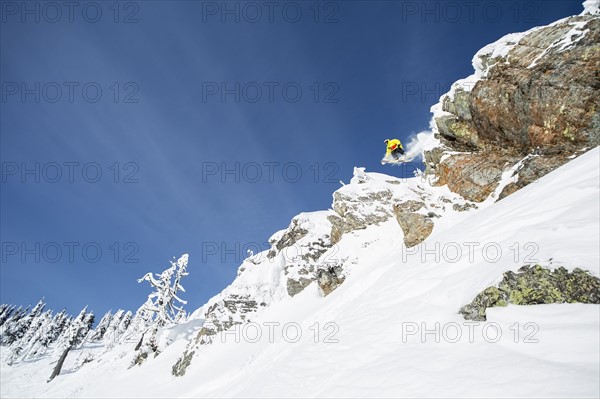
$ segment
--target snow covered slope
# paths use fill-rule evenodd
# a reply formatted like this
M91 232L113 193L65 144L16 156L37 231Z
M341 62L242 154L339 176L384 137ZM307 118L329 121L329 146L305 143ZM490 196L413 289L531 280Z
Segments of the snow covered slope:
M160 355L135 368L127 369L131 361L127 348L118 346L72 373L67 370L48 385L49 359L10 367L1 362L1 396L138 397L260 396L397 397L598 397L600 393L599 305L561 304L492 308L486 322L467 322L456 311L483 289L498 282L506 270L516 270L525 264L539 264L550 267L582 268L600 276L599 231L599 151L597 147L498 203L489 202L470 212L438 211L443 214L430 236L422 244L406 249L398 223L392 219L344 234L337 245L339 253L354 260L343 284L324 298L314 281L293 297L282 295L259 312L251 322L214 335L212 344L199 346L184 377L173 377L170 370L199 328L198 318L169 332L174 342ZM441 207L444 188L427 187L417 178L390 183L394 178L376 174L365 174L371 183L355 182L341 189L345 191L364 190L363 185L389 185L397 196L420 187Z
M353 180L333 193L332 209L298 214L287 227L269 238L270 249L250 256L240 265L236 280L180 324L160 329L156 342L160 354L144 360L136 346L144 332L144 314L114 316L100 340L84 338L69 354L59 376L50 383L45 383L61 352L51 345L46 353L10 358L19 346L0 346L0 397L238 397L302 397L311 396L366 397L600 397L600 306L571 303L487 308L485 322L467 321L458 309L491 293L486 288L500 284L525 265L539 265L547 270L589 270L592 276L600 276L598 107L596 47L600 36L600 0L586 0L583 13L521 34L511 34L482 49L474 58L475 75L457 83L435 108L430 131L420 133L406 146L409 155L424 154L427 172L409 180L355 169ZM599 281L570 285L598 304ZM538 278L535 287L520 287L535 294L535 302L556 302L536 296L553 288ZM537 95L560 87L549 107L537 107ZM508 82L523 84L517 91ZM135 356L142 364L131 368Z

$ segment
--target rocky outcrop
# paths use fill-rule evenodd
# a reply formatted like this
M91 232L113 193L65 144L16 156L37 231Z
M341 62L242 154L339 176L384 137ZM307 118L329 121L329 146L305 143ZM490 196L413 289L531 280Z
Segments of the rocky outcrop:
M471 201L480 202L486 199L496 188L501 178L505 168L517 162L519 158L499 153L476 153L472 154L461 154L448 157L445 161L440 164L438 168L438 184L446 184L452 191L457 193L466 199Z
M425 203L413 200L407 201L395 204L393 208L396 218L404 234L404 244L409 248L419 244L425 240L432 232L434 225L431 216L418 213L417 212L425 207Z
M194 355L196 351L186 351L176 362L172 367L172 376L180 377L186 374L187 369L190 365Z
M473 61L476 72L474 76L455 83L451 92L442 97L439 105L435 107L435 121L441 146L425 153L427 172L436 174L440 185L447 184L450 189L467 199L478 202L485 200L498 186L503 171L528 155L536 154L521 166L513 181L503 189L499 199L527 185L565 163L572 157L600 144L600 15L587 14L567 18L547 26L536 28L521 34L508 35L478 52Z
M250 321L249 317L254 314L261 308L268 305L264 302L259 303L250 295L240 295L233 293L229 293L211 304L204 313L204 323L196 335L195 339L191 341L185 351L172 368L172 374L176 376L181 376L185 375L187 368L190 364L198 346L201 345L212 344L214 336L218 333L229 329L237 325Z
M308 234L308 230L301 227L298 223L298 219L293 219L290 226L283 234L280 238L270 243L274 246L268 255L272 259L276 254L277 252L294 245L301 239Z
M239 268L235 281L221 293L210 300L208 304L198 311L196 316L204 321L201 328L172 368L173 375L182 377L191 363L195 354L200 350L201 346L213 343L214 337L221 332L251 321L266 307L274 301L282 299L287 295L292 297L301 292L318 279L317 269L324 263L321 259L332 246L330 235L332 226L327 218L336 214L332 211L321 212L303 213L293 218L288 227L274 234L269 240L271 248L258 254L254 254L245 260ZM344 279L338 279L339 285Z
M339 265L329 266L321 268L317 272L317 282L320 289L324 296L328 295L340 286L344 281L346 277L344 275L343 267Z
M478 209L478 206L474 204L468 202L464 204L453 204L453 209L458 212L463 212L467 211L471 209Z
M235 325L246 322L249 314L256 312L260 306L266 306L266 303L259 303L248 295L243 296L235 294L229 294L220 301L216 302L209 306L205 314L205 322L196 339L197 343L203 344L212 342L211 337L219 332L226 330Z
M296 280L291 278L287 280L287 291L289 295L293 297L294 296L302 291L309 285L314 281L312 280L314 279L301 277L300 279Z
M332 225L331 236L331 240L332 244L336 244L341 238L343 234L348 233L352 231L364 229L370 225L376 225L389 219L392 215L390 209L392 194L391 190L381 190L383 191L367 192L365 195L353 196L338 192L333 193L333 210L337 213L328 217ZM365 207L375 205L374 209L370 209L366 210Z
M486 320L486 309L490 307L505 306L509 304L524 305L559 303L571 303L578 302L583 303L600 304L600 279L576 267L571 273L562 267L550 270L539 265L532 266L524 266L516 273L509 271L505 273L502 280L497 287L493 286L487 288L475 297L472 302L458 310L466 320Z
M558 156L554 157L544 156L533 156L525 159L514 173L513 175L514 181L505 186L500 194L498 199L502 199L518 190L519 189L533 182L547 174L553 170L561 166L569 160L567 157Z
M583 146L598 146L600 126L599 112L600 108L600 80L598 74L600 67L600 18L589 16L576 16L555 24L535 30L523 37L503 59L489 60L496 65L489 70L488 76L474 87L469 99L472 125L478 133L479 139L485 143L514 147L526 153L529 149L538 147L552 150L559 146L571 154ZM571 46L568 40L578 42Z

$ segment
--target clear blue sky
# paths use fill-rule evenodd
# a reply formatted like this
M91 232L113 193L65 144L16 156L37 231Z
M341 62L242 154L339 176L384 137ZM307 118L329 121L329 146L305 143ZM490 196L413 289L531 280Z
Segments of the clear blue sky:
M354 166L397 175L409 171L379 165L385 138L396 136L403 140L428 126L430 107L453 81L471 74L471 58L478 49L507 33L528 29L582 11L580 1L487 1L473 2L351 1L321 2L305 1L268 3L177 1L87 2L72 7L61 3L3 1L0 46L2 93L0 122L2 159L0 301L26 305L44 296L50 307L75 313L86 304L97 313L124 308L134 310L145 301L149 288L135 281L149 271L160 272L168 265L168 260L185 252L190 254L189 276L184 282L190 312L233 281L244 248L263 245L273 232L286 227L292 217L303 211L327 209L339 180L349 181ZM235 172L222 175L224 167Z

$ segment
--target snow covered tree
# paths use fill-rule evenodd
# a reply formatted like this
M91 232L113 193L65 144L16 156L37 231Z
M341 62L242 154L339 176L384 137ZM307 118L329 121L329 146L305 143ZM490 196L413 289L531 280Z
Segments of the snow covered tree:
M2 309L0 313L0 343L1 345L4 339L5 333L6 329L7 331L8 324L6 323L10 318L15 310L15 306L13 305L2 305Z
M186 316L182 306L188 303L177 296L178 292L186 292L181 283L182 278L187 275L188 254L184 254L177 261L170 261L171 266L160 274L146 273L138 282L148 281L154 290L148 297L146 302L138 310L132 322L132 326L143 333L134 350L141 350L134 360L134 364L140 364L147 356L149 352L159 353L157 335L160 328L177 323Z
M186 292L181 283L181 279L188 274L186 270L188 262L188 254L184 254L175 262L170 260L171 266L155 278L152 273L148 273L137 282L148 281L155 290L149 297L151 304L148 310L152 311L156 316L155 322L161 327L175 322L183 311L182 305L188 303L177 296L178 291Z
M130 311L125 312L124 310L120 309L113 315L106 329L106 331L103 337L103 342L105 342L108 346L112 347L116 343L120 342L122 336L126 331L131 323L132 315ZM101 321L99 325L103 323Z
M31 359L45 352L50 342L48 339L48 333L52 328L52 324L54 321L51 310L47 310L34 321L27 334L23 339L23 354L22 359Z
M0 306L0 326L3 326L4 324L9 318L14 311L15 307L14 305L13 305L4 304Z
M127 331L131 324L133 316L131 311L127 311L123 316L121 319L117 328L117 333L118 337L120 337Z
M52 381L55 377L59 375L65 360L70 350L83 343L84 340L91 328L94 321L94 317L93 313L87 311L87 305L70 324L69 326L61 336L59 342L58 340L59 349L62 349L62 353L52 373L47 382Z
M147 298L146 302L139 308L133 316L127 329L126 330L123 338L125 342L130 342L139 341L138 348L141 344L140 336L143 339L144 334L149 328L152 325L154 313L153 303L151 298Z
M89 341L96 341L94 342L102 341L110 325L113 318L113 314L109 310L103 317L98 324L96 328L92 332L90 330Z
M12 345L9 363L10 363L19 357L28 341L33 335L38 327L38 319L42 313L45 306L42 298L35 306L29 314L20 318L16 323L12 329L10 338L9 345Z
M176 312L173 321L177 323L181 321L186 318L186 312L183 308L183 305L187 304L187 301L182 300L176 296L178 291L185 292L185 290L181 283L182 278L188 275L187 268L189 258L189 254L184 254L175 262L171 261L172 267L176 268L175 278L172 289L174 298L180 305L173 304L173 308Z
M47 332L47 338L48 344L56 342L63 333L67 330L70 325L71 321L71 317L66 314L66 309L63 309L62 311L55 315L48 331Z
M22 338L26 331L31 320L27 317L29 309L29 305L25 310L22 310L22 306L18 308L6 323L7 325L4 331L2 339L2 345L10 345Z
M29 345L34 343L33 341L44 321L42 314L45 304L42 298L36 305L29 314L19 319L12 331L11 338L9 356L7 362L9 364L13 364L19 360L24 352L29 349Z
M88 312L84 320L84 327L81 334L82 334L80 339L77 343L77 345L80 345L87 341L92 330L95 320L95 316L92 312Z
M155 278L152 273L148 273L137 282L148 281L155 291L148 296L149 301L144 305L144 309L155 315L154 322L160 327L175 323L183 311L182 305L188 303L177 296L178 291L186 292L181 283L181 279L187 275L188 254L184 254L176 261L170 261L171 266Z

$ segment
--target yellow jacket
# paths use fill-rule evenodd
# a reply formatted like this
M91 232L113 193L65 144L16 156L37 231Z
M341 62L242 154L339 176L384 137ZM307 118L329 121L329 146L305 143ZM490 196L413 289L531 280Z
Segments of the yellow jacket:
M390 154L393 151L398 147L402 149L403 149L403 147L399 139L391 139L391 140L387 140L387 149L386 154Z

